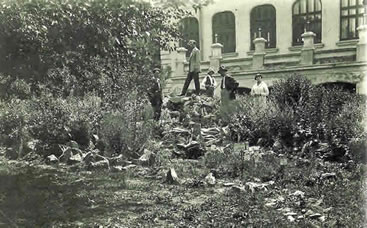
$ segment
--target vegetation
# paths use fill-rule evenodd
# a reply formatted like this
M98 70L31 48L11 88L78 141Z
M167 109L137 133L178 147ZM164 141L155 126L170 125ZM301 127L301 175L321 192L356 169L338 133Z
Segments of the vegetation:
M310 81L303 76L295 75L279 81L275 83L270 96L266 104L257 103L250 97L243 97L238 100L236 105L221 113L229 124L232 134L233 139L239 141L248 140L252 145L260 144L264 146L281 146L284 150L308 156L308 148L304 145L327 144L320 156L333 160L354 158L357 161L365 161L364 154L366 150L365 146L366 136L365 127L366 100L363 95L354 94L336 89L328 89L312 85ZM351 147L355 147L359 143L359 149L351 152Z
M364 203L366 158L365 97L335 89L328 89L312 85L305 77L297 75L276 82L266 103L260 103L247 96L241 97L229 105L221 106L217 98L195 97L164 99L161 122L152 121L152 110L145 93L151 82L151 70L159 64L158 52L160 48L173 49L172 45L180 36L176 22L188 12L179 9L181 1L158 1L166 8L156 8L142 1L126 0L64 0L1 1L0 8L0 45L0 54L0 136L0 226L63 227L143 227L229 227L275 227L362 227L365 214ZM173 186L165 179L170 168L176 169L179 178ZM189 2L197 9L211 1L194 0ZM170 73L168 68L162 75L163 84ZM214 178L214 183L206 181L208 176Z

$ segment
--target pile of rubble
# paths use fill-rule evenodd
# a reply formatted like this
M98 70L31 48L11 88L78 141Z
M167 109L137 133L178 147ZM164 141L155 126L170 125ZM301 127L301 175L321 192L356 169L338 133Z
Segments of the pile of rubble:
M167 98L164 102L164 106L161 122L164 130L163 135L164 135L163 140L167 145L173 145L173 153L180 157L192 159L196 159L201 156L213 145L222 145L227 136L229 135L228 128L220 127L218 123L218 117L217 113L219 102L213 98L202 96L202 97L193 95L190 97L177 97Z

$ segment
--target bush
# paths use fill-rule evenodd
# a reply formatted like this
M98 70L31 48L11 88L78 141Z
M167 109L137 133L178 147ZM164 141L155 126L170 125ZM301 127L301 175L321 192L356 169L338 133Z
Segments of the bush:
M8 148L12 150L12 154L10 156L13 158L24 155L27 151L26 150L26 144L29 139L28 131L29 111L29 102L17 99L13 99L8 102L0 104L0 145Z
M73 140L83 147L88 147L93 131L97 131L97 127L99 126L101 108L99 97L91 96L87 96L83 99L71 97L67 99L47 97L35 98L32 101L31 118L30 116L29 128L31 137L39 141L39 153L45 156L47 156L52 153L56 153L56 155L60 155L60 150L56 150L60 144L65 144L71 140Z
M120 101L120 105L121 109L113 110L105 113L102 119L99 134L102 140L107 145L107 156L115 153L119 154L123 154L129 157L136 157L139 155L139 151L152 136L155 126L155 122L151 119L152 115L152 109L148 106L147 100L138 98L136 93L134 94L130 94L130 97L127 97Z
M295 116L292 108L284 104L281 108L275 101L268 101L265 105L257 102L250 96L242 96L237 99L237 101L224 111L221 112L222 117L229 125L231 132L231 138L235 141L242 141L246 140L250 142L251 145L257 144L260 139L262 145L269 146L273 144L274 140L278 137L289 144L292 142L292 135L294 131L294 122Z
M241 97L221 112L222 120L229 125L232 136L232 140L237 141L247 140L252 144L259 144L267 146L273 145L274 141L279 140L285 147L301 147L307 142L314 140L326 143L328 148L335 160L339 160L343 157L348 158L348 155L358 160L363 159L364 155L361 154L365 146L362 142L367 139L364 129L365 124L366 100L363 96L346 92L336 88L325 88L317 86L313 86L309 80L299 75L295 75L275 83L271 95L268 99L266 104L262 104L254 103L251 97L247 96Z
M269 99L273 101L281 107L286 106L290 106L295 108L303 105L307 103L309 99L310 93L314 88L310 80L301 75L295 74L275 82L272 89Z

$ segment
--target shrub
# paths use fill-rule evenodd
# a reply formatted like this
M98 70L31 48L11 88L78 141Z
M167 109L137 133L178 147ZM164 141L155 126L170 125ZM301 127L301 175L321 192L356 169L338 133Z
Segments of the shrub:
M101 108L99 97L91 96L87 96L82 99L73 97L67 99L47 97L35 98L32 101L32 105L29 130L33 138L39 140L39 153L46 156L52 153L59 155L60 151L56 150L59 144L65 144L71 140L75 141L83 147L88 147L92 132L97 131L97 127L99 126Z
M240 96L236 102L221 112L222 119L228 122L231 132L232 140L239 141L248 140L252 145L256 144L260 140L262 145L272 145L276 137L279 137L290 144L292 140L292 136L294 129L295 116L292 108L285 104L281 107L275 102L270 100L265 104L258 103L250 96Z
M17 99L13 99L8 102L0 104L0 145L4 146L12 150L11 158L15 158L24 155L25 152L27 152L25 146L29 138L27 125L29 118L29 102Z
M136 157L139 155L139 151L150 138L152 135L156 124L151 120L152 110L148 105L147 100L139 98L138 94L134 93L127 97L121 100L119 105L122 109L113 110L105 113L101 121L101 125L99 133L103 141L107 146L107 155L110 155L114 153L126 155L128 157Z
M286 106L290 106L295 108L303 105L308 102L310 93L313 89L313 86L310 80L303 76L296 74L290 76L275 82L272 89L269 99L275 102L281 107Z
M271 95L268 99L266 104L254 103L251 97L247 96L241 97L221 111L222 120L229 125L232 136L232 140L237 141L248 140L251 144L272 145L274 141L279 139L281 143L287 147L298 146L302 147L307 142L315 139L322 142L327 143L329 152L338 160L348 154L358 160L364 159L364 155L361 154L366 145L362 142L367 138L364 129L365 122L366 102L365 97L347 92L336 88L325 88L317 86L313 86L307 78L297 75L275 82Z

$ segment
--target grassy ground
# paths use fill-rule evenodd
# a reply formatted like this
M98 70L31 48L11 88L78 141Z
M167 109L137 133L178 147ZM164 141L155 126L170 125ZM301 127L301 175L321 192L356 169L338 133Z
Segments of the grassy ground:
M146 168L138 167L122 173L82 171L79 167L54 167L1 160L0 169L0 227L363 227L365 211L363 194L366 190L363 180L364 166L351 164L347 166L322 161L293 157L286 159L277 155L263 156L255 162L251 160L244 162L242 167L238 167L238 159L228 157L226 161L217 164L211 163L211 168L215 166L217 178L216 186L207 186L202 180L209 171L208 158L193 160L172 159L163 166ZM165 175L168 167L174 167L180 179L180 184L172 185L164 183ZM233 182L235 187L226 187L222 184Z

